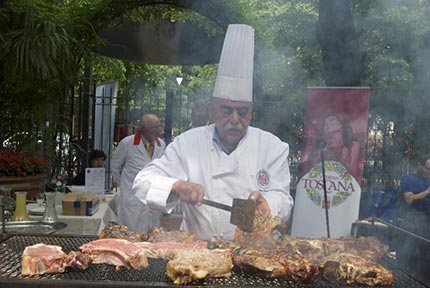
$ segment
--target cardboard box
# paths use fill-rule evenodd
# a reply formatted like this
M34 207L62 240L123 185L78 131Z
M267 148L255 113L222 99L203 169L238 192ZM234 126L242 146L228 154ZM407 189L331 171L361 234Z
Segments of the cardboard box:
M98 211L99 207L99 198L92 193L75 193L67 193L64 198L62 202L63 212L64 215L83 216L92 216Z

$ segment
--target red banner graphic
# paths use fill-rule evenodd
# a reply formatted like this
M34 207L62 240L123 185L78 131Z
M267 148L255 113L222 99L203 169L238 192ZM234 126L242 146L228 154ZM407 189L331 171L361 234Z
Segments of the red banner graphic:
M365 145L367 137L367 129L369 105L370 89L344 88L309 88L307 98L304 129L305 145L299 167L299 172L300 178L308 172L316 164L321 162L321 149L315 146L318 140L324 140L325 144L323 151L325 160L337 161L343 164L346 169L354 178L361 185L365 153Z
M329 232L331 237L339 237L349 235L352 223L358 218L361 192L361 184L364 164L370 92L369 88L309 88L308 92L305 116L304 134L305 138L305 145L299 165L299 180L296 186L295 206L293 212L292 235L296 237L306 237L315 238L328 236ZM326 206L328 214L329 222L326 216Z

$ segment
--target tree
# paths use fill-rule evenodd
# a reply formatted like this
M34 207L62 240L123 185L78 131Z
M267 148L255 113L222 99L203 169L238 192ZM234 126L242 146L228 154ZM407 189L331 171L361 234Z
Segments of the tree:
M350 1L342 0L319 0L319 18L315 26L316 32L316 36L321 47L321 51L324 75L325 82L327 86L360 86L363 73L365 68L364 63L364 52L355 28L351 11L351 7Z

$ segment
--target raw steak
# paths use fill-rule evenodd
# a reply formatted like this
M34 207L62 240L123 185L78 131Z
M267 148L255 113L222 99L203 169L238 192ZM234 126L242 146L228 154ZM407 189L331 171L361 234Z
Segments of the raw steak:
M115 265L117 268L121 266L138 270L146 268L148 265L147 258L145 250L141 248L136 244L124 239L100 239L85 244L79 247L79 250L93 259L93 264L108 264Z
M21 268L21 275L26 276L39 275L53 273L60 273L64 272L66 267L65 262L67 255L63 252L62 247L54 245L48 245L41 243L26 247L23 253L22 257Z

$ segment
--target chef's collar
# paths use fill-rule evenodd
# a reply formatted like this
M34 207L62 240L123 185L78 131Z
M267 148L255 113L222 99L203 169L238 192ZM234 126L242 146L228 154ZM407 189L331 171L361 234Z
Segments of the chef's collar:
M224 152L228 155L230 155L234 150L235 149L230 150L223 144L221 140L218 132L216 127L215 126L213 137L213 142Z
M134 135L134 138L133 145L139 145L141 141L141 139L144 145L149 142L145 137L141 136L141 134L142 133L138 132ZM152 146L152 143L151 144Z

